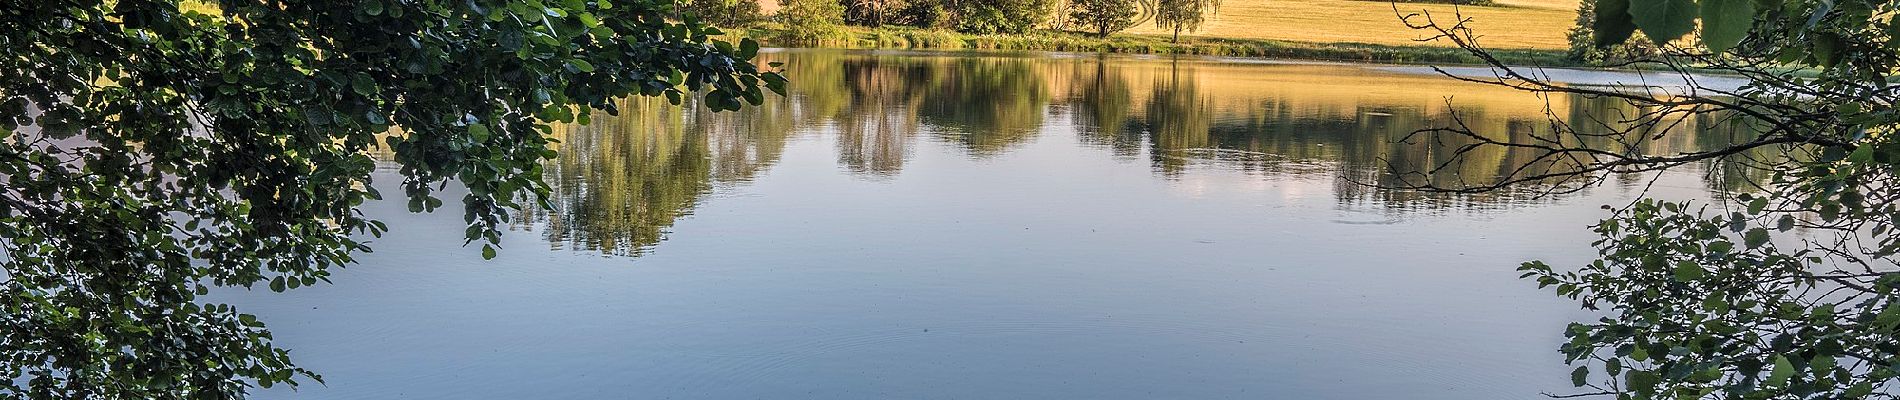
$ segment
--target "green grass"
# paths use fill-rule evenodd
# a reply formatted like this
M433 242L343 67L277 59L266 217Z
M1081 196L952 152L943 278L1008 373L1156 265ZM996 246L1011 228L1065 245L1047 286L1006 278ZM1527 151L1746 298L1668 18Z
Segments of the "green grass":
M763 24L752 28L732 31L731 35L755 38L772 46L789 47L939 49L1094 52L1145 54L1183 54L1244 57L1257 57L1388 63L1480 63L1479 59L1460 49L1430 46L1403 46L1357 43L1319 43L1262 39L1239 39L1184 37L1181 43L1170 43L1166 36L1124 33L1105 38L1065 32L1041 32L1019 35L975 35L943 30L902 27L867 28L859 27L840 27L831 31L798 35L772 24ZM1504 49L1493 51L1494 55L1507 63L1550 66L1570 65L1563 57L1562 50Z

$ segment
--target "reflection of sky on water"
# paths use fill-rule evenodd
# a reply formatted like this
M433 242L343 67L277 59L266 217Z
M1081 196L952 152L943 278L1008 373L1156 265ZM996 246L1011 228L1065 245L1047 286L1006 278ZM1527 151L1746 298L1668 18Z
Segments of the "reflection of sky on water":
M768 55L788 63L795 94L750 111L721 115L633 101L623 116L562 129L564 156L547 167L558 210L528 217L492 262L460 244L460 215L405 213L399 201L367 206L394 229L332 284L280 294L225 294L270 323L284 347L330 381L303 394L317 398L1093 398L1506 399L1570 388L1557 349L1564 324L1581 316L1572 304L1516 279L1517 262L1541 258L1563 266L1590 257L1588 224L1604 216L1598 205L1624 203L1651 181L1622 176L1601 187L1552 199L1503 194L1450 197L1373 190L1351 182L1385 180L1383 159L1428 163L1438 147L1392 144L1390 139L1458 112L1496 131L1533 128L1544 104L1475 89L1456 89L1468 105L1444 106L1445 82L1334 65L1255 65L1113 58L954 57L798 50ZM1692 169L1657 177L1652 194L1698 199L1733 182ZM1512 164L1514 155L1498 152L1463 173L1479 174ZM1669 136L1654 146L1693 146L1712 140L1702 132ZM1601 106L1567 101L1559 110Z

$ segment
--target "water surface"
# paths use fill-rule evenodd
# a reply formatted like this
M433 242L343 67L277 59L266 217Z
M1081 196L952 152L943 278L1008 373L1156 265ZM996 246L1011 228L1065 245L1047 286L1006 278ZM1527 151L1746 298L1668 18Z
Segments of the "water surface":
M1410 131L1460 120L1493 135L1528 135L1548 128L1548 118L1627 113L1606 101L1533 96L1427 76L1358 66L1061 54L962 54L801 50L770 52L763 57L786 62L794 93L745 112L713 114L698 107L628 99L619 117L597 116L592 126L559 126L563 156L547 165L557 209L524 217L493 262L462 246L460 213L408 214L400 201L365 206L393 228L358 265L339 272L334 283L285 293L235 293L232 300L264 318L301 365L325 374L328 385L267 392L266 398L432 399L761 398L1021 398L1529 399L1570 388L1558 348L1564 324L1589 315L1511 272L1524 259L1577 264L1593 255L1585 226L1642 191L1671 198L1703 198L1749 179L1722 168L1693 167L1660 176L1624 176L1577 193L1541 196L1522 192L1447 197L1371 189L1361 183L1479 182L1526 163L1526 154L1484 153L1455 169L1432 171L1459 143L1397 141ZM1711 124L1694 121L1642 147L1653 150L1687 149L1730 141ZM378 183L399 182L391 170Z

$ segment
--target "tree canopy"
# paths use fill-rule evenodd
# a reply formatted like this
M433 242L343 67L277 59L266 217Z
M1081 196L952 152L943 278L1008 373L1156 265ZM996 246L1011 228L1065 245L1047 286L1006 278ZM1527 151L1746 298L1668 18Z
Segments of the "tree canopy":
M764 17L761 6L758 0L687 0L679 6L687 13L701 21L715 26L730 27L744 26L761 21Z
M384 197L371 184L372 148L392 153L411 211L431 211L445 206L433 193L451 181L468 188L459 208L468 224L466 239L492 258L513 211L546 203L541 162L556 155L549 147L550 122L586 122L592 110L616 111L615 99L627 96L702 97L716 111L762 102L767 90L782 91L783 79L750 63L758 44L718 42L716 29L675 20L672 0L502 0L218 1L204 4L157 0L11 2L0 13L0 100L0 243L5 280L0 282L0 398L237 398L252 388L319 380L317 373L297 367L258 319L224 304L206 304L198 297L219 286L264 287L279 291L315 284L371 248L361 238L388 230L358 211L359 204Z
M1139 14L1136 0L1071 0L1069 7L1071 12L1070 21L1103 37L1115 32L1131 27L1135 24L1135 19Z
M955 16L955 26L958 31L983 34L994 33L1025 33L1046 21L1052 12L1054 0L953 0L948 8Z
M1220 0L1151 0L1155 2L1152 19L1157 27L1172 31L1172 40L1178 42L1180 34L1184 31L1192 32L1198 30L1208 17L1216 13L1220 4Z

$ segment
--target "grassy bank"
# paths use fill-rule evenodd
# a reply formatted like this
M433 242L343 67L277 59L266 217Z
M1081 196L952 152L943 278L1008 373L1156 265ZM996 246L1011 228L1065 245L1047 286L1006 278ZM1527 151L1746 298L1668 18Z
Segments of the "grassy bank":
M896 27L873 28L841 27L829 33L799 37L780 27L770 24L729 32L759 40L772 46L871 49L957 49L1096 52L1143 54L1186 54L1220 56L1282 58L1359 62L1398 63L1479 63L1479 59L1460 49L1418 45L1410 46L1352 43L1317 43L1261 39L1223 39L1185 36L1180 43L1171 43L1167 37L1158 35L1122 34L1104 38L1065 32L1042 32L1019 35L975 35L943 30ZM1569 65L1560 50L1496 50L1493 54L1507 63L1529 65L1560 66Z
M1449 22L1454 14L1469 18L1468 26L1481 36L1479 41L1488 48L1562 50L1568 47L1566 33L1574 25L1578 0L1497 0L1497 6L1458 6L1413 2L1395 4L1376 0L1225 0L1219 10L1194 35L1199 37L1272 40L1318 43L1362 43L1395 46L1450 46L1446 44L1419 43L1414 40L1426 35L1423 31L1409 29L1400 19L1401 14L1429 12L1441 22ZM1128 31L1137 34L1156 34L1169 33L1150 24L1143 24Z

